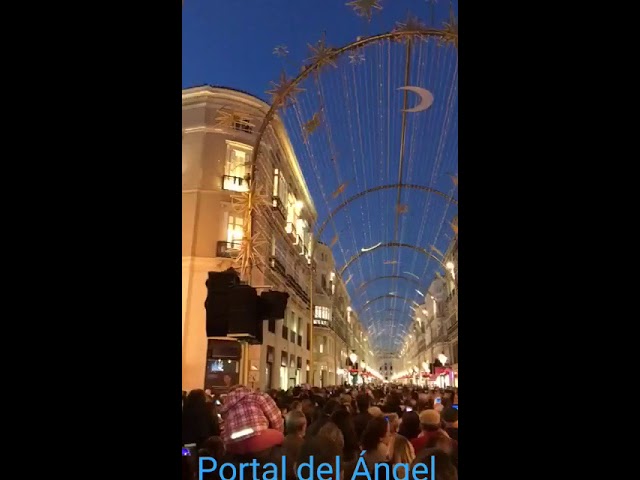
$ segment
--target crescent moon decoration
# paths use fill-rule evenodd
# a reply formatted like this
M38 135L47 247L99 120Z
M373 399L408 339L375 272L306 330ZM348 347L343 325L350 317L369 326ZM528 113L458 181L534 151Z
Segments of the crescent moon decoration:
M449 174L450 177L454 185L454 186L458 186L458 179L457 175Z
M361 248L361 252L367 252L373 250L383 244L381 243L383 242L379 242L379 243L371 247L367 248Z
M419 280L421 280L419 279L421 278L416 275L410 272L402 272L408 275L410 275Z
M428 109L432 105L434 101L434 97L432 93L424 88L412 86L407 86L405 87L401 87L397 90L405 90L410 91L419 95L421 100L419 104L412 108L407 109L401 111L408 113L413 113L423 111Z
M345 286L352 280L353 276L354 275L350 275L347 280L346 280L344 284Z
M337 235L335 235L332 240L330 244L330 247L333 247L338 241L339 236Z

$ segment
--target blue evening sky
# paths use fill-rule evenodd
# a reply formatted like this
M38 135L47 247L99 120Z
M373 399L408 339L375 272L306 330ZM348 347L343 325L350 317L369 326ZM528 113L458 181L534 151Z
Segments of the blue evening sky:
M339 47L352 42L357 38L389 31L410 12L429 25L432 14L431 2L424 0L382 0L383 11L375 11L371 23L358 16L341 0L185 0L183 11L183 88L207 84L239 89L269 101L265 92L284 68L295 73L309 56L308 44L316 43L325 31L328 45ZM319 97L313 84L301 84L307 91L300 95L298 118L291 109L281 113L288 130L317 209L320 223L342 200L366 188L397 182L401 99L395 90L402 85L404 46L395 44L389 62L376 45L364 50L367 60L360 68L350 65L345 55L337 67L323 72L322 87L327 92L325 116L332 132L329 139L326 127L314 134L309 144L304 144L300 132L301 123L319 108ZM435 100L430 110L409 117L407 129L407 157L403 183L429 186L446 193L454 192L448 173L457 173L457 69L454 62L438 52L434 43L415 49L410 85L423 85L433 93ZM371 333L377 348L397 350L410 317L410 302L388 299L377 302L364 312L362 307L366 301L391 292L419 301L414 284L408 281L382 280L373 283L363 292L356 288L364 282L383 275L418 275L422 292L433 276L436 264L410 249L378 249L350 267L344 278L352 277L348 285L354 308L359 311L365 327L373 326ZM320 239L328 245L337 233L339 241L333 249L337 264L341 265L361 248L392 241L397 190L387 190L355 202L338 216ZM402 216L399 241L429 249L432 244L444 252L452 233L447 224L458 211L455 207L447 208L439 198L427 198L423 192L405 190L400 203L409 205L408 213ZM449 16L449 0L438 0L435 9L435 25L439 27ZM351 182L343 196L334 200L331 195L344 180ZM290 52L284 61L273 54L273 48L284 44ZM364 141L353 137L355 119L361 119ZM390 83L389 94L370 87L378 82ZM327 159L335 155L327 146L330 141L339 158L333 164ZM361 87L350 89L351 78ZM395 119L387 124L378 119L387 117ZM376 78L376 68L385 73ZM349 105L361 107L358 114ZM397 259L398 265L388 263Z

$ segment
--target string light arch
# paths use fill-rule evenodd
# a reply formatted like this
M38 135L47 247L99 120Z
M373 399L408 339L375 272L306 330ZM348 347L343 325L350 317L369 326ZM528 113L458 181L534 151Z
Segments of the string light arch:
M389 189L412 189L422 191L428 193L433 193L443 198L453 205L457 205L457 200L454 198L436 189L429 187L420 185L408 184L400 184L397 183L393 184L383 185L371 188L354 195L343 202L332 211L326 218L320 226L316 234L319 239L329 223L334 217L338 213L353 202L371 193Z
M359 260L362 256L373 252L381 248L409 248L426 256L433 259L444 269L446 267L439 258L429 251L421 247L415 245L396 242L388 242L379 244L365 251L361 251L351 257L343 267L339 271L339 275L343 276L346 270L355 262Z

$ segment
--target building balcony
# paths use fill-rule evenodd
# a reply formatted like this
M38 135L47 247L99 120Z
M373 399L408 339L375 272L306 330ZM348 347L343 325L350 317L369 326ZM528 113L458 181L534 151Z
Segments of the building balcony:
M239 192L245 192L249 190L249 185L245 178L226 175L223 175L222 187L224 191L225 190Z
M297 238L297 233L295 225L293 222L287 222L286 224L285 231L294 242Z
M449 323L447 331L448 335L449 334L456 332L458 327L458 319L457 314L451 317Z
M302 299L305 304L309 305L310 301L309 297L307 293L298 282L292 275L285 275L286 282L298 296Z
M314 326L323 327L325 328L332 329L331 324L332 326L331 321L325 319L315 318L313 320L313 324Z
M239 254L242 243L241 239L240 241L231 241L233 242L221 241L217 242L216 251L216 257L235 258Z
M269 258L269 264L271 268L279 273L284 276L286 275L286 269L284 265L277 257L273 256L272 256L270 257Z
M272 210L275 210L279 212L283 218L283 219L286 218L286 209L283 203L279 197L277 196L273 196L272 199Z

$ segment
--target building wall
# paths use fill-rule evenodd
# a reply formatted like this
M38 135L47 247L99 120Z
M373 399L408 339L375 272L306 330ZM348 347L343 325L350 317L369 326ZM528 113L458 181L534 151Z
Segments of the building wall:
M250 163L245 164L242 155L249 162L257 140L256 134L268 108L267 104L247 94L227 89L207 87L183 90L182 208L183 299L182 304L183 389L203 388L207 349L205 300L207 295L205 283L209 271L222 271L234 265L242 237L244 215L237 204L241 193L228 189L248 186L246 174L252 172ZM286 388L291 377L306 381L306 363L311 357L307 345L307 327L310 317L310 307L285 276L291 277L305 294L309 294L310 283L309 262L299 250L309 239L296 246L292 234L286 231L286 216L275 212L266 203L272 202L275 166L301 205L298 217L313 228L316 213L289 140L277 118L266 132L255 174L256 191L265 197L265 208L256 209L253 234L259 233L262 242L255 241L261 254L253 269L250 284L259 287L269 286L290 293L285 319L277 322L274 333L270 333L268 321L263 324L264 345L249 346L248 353L249 372L245 382L262 390L270 384L267 375L267 346L273 347L275 353L272 364L271 383L272 388ZM253 124L253 131L220 124L221 112L232 113ZM294 366L287 365L281 373L281 351L294 356ZM283 325L296 331L294 342L282 338ZM278 258L282 268L277 268L271 262L272 255ZM302 362L302 368L298 369L298 356ZM303 336L298 346L298 334Z
M408 370L415 366L421 370L422 362L432 363L437 359L439 354L444 353L448 359L447 364L457 373L457 346L458 338L457 327L458 319L457 308L458 304L457 289L457 273L458 269L457 252L457 236L449 246L443 258L443 262L446 266L450 261L453 265L451 269L447 268L445 276L436 276L425 293L425 302L414 312L414 321L407 335L413 335L413 341L408 337L405 342L406 352L403 370ZM422 337L425 347L421 348L418 341Z
M315 245L314 260L316 267L314 291L314 307L330 308L330 318L326 318L314 308L314 359L313 386L337 385L346 381L351 383L352 377L345 370L349 369L347 359L351 353L355 352L358 357L358 363L367 362L370 356L368 341L355 311L351 310L351 301L345 285L341 278L337 276L335 260L330 247L320 242Z

